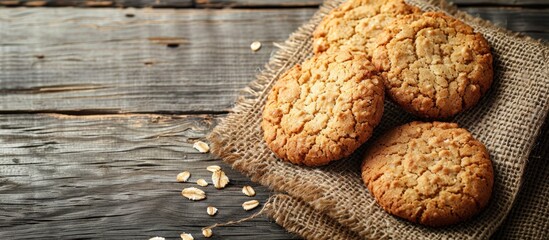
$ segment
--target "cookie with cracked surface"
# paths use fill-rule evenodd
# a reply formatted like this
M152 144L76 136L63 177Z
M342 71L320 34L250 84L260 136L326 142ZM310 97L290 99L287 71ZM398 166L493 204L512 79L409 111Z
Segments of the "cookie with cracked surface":
M319 166L348 156L353 152L371 136L373 129L380 121L383 111L384 92L382 80L377 74L374 67L364 54L355 54L345 51L334 54L323 54L317 55L290 69L279 78L270 92L263 112L261 126L264 132L264 139L268 147L280 158L296 164L311 166Z
M385 134L367 150L362 165L362 177L365 184L376 200L387 212L410 221L433 227L451 225L468 219L481 211L487 204L491 195L493 184L493 172L492 165L487 149L466 130L453 123L435 122L431 123L413 122L396 128Z
M422 14L416 14L400 17L389 25L385 31L378 37L372 60L378 69L383 72L384 82L389 98L406 110L418 116L426 118L447 118L470 108L478 102L482 95L487 92L492 82L493 77L492 56L489 44L480 33L475 33L471 27L460 21L439 12L430 12Z
M321 22L314 31L313 36L313 48L315 53L330 51L338 51L341 49L364 52L370 55L372 48L374 45L376 37L381 34L386 26L399 15L415 13L419 13L420 9L416 7L408 5L402 0L349 0L330 12Z

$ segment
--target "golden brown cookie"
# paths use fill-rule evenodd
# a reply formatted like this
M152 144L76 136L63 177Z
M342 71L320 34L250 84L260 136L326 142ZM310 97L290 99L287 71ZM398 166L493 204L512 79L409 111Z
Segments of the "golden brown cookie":
M471 27L460 21L439 12L428 12L428 13L403 16L392 22L377 40L377 44L372 59L378 70L383 71L384 83L389 97L404 109L418 116L428 118L445 118L450 117L471 107L477 103L483 94L487 92L492 82L493 77L492 58L490 47L484 37L479 33L475 33Z
M374 45L375 39L391 21L395 19L398 15L421 12L418 8L408 5L402 0L349 0L330 12L317 27L313 34L313 48L315 53L327 51L337 51L341 49L364 52L371 56L371 49Z
M376 73L373 65L369 62L364 54L355 54L345 51L334 54L320 54L305 61L302 65L298 64L282 75L274 85L268 97L263 113L263 120L261 124L267 146L280 158L296 164L302 164L310 166L319 166L348 156L371 136L373 128L379 123L383 110L384 92L382 80Z
M470 218L481 211L487 204L491 195L493 183L493 170L487 149L466 130L453 123L435 122L431 123L413 122L393 129L376 141L366 153L362 167L362 179L379 204L387 211L392 214L417 223L430 226L443 226L457 223Z

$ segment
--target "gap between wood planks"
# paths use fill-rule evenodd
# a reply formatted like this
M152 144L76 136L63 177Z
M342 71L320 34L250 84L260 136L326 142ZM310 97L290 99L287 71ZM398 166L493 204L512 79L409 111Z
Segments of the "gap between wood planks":
M0 110L0 114L6 114L4 115L15 114L51 114L73 116L91 116L95 115L108 116L115 116L126 117L148 115L164 115L168 116L179 115L226 115L232 111L219 110L221 111L154 111L148 112L144 111L134 112L128 112L119 110L109 109L86 109L84 110L12 110L6 111Z

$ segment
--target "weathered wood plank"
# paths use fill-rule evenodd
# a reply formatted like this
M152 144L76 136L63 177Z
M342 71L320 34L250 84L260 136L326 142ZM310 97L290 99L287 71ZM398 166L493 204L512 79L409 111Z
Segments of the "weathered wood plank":
M241 218L250 215L239 208L240 202L250 199L240 194L240 187L246 184L254 185L258 194L256 199L265 200L269 194L268 190L252 183L246 178L207 154L199 154L192 147L192 143L209 132L218 120L217 116L205 115L196 116L126 114L81 116L26 114L16 115L0 115L0 201L0 238L5 239L69 238L102 239L145 239L157 235L175 239L180 232L185 231L199 236L199 228L213 223ZM191 181L201 178L209 179L210 173L203 169L210 164L218 164L224 167L233 182L226 190L215 190L210 186L205 188L209 198L202 202L190 202L180 197L179 192L183 187L196 186L192 183L184 184L174 182L175 175L181 170L190 170L193 174ZM216 239L289 239L294 237L263 217L234 227L216 229ZM548 159L548 153L541 143L532 154L537 159ZM214 205L220 209L219 215L210 218L203 210L209 205ZM531 180L525 189L535 189ZM541 137L549 138L546 127Z
M47 9L0 9L0 65L0 111L15 111L28 110L32 111L97 109L126 112L191 111L227 111L233 104L237 92L253 78L268 59L274 48L272 43L284 41L291 32L310 17L315 9L295 9L284 11L266 10L190 10L145 9L133 11L134 17L125 17L126 10L116 9ZM248 45L256 39L264 44L259 52L252 52Z
M240 194L240 186L251 184L257 191L257 199L263 201L270 195L268 190L251 182L246 178L207 154L201 154L192 149L192 143L209 132L221 116L201 115L186 116L176 115L131 114L74 116L56 114L0 115L0 204L0 238L5 239L147 239L153 236L163 236L174 240L182 230L199 236L200 228L209 224L242 218L251 215L240 208L240 202L251 199ZM203 168L212 164L222 165L231 179L231 185L223 190L215 190L211 185L205 188L209 198L201 202L191 202L181 197L178 192L184 187L197 186L192 183L181 184L174 181L175 175L182 170L188 170L192 173L191 182L203 177L209 181L210 173ZM215 239L291 239L296 238L263 217L236 226L216 229ZM548 160L549 152L545 151L548 134L547 126L540 136L542 140L531 155L538 160ZM219 215L212 217L206 216L205 209L209 204L220 208ZM524 187L528 191L536 190L535 181L529 180Z
M533 35L538 34L544 37L544 39L549 40L549 9L512 8L484 7L466 7L460 9L474 16L490 21L494 24L503 28L529 35Z
M283 42L290 33L311 16L316 9L257 10L240 9L220 10L185 10L151 9L131 10L134 17L125 17L129 10L119 9L84 9L56 8L34 9L0 9L0 112L36 111L40 112L63 111L141 112L224 112L231 108L239 90L248 84L263 66L274 49L272 42ZM549 39L548 9L492 8L466 8L466 10L512 30ZM263 43L262 49L254 53L249 48L249 44L256 39Z
M49 6L60 7L72 6L75 7L154 7L177 8L195 7L204 8L239 8L262 7L315 7L321 5L323 0L193 0L104 0L0 0L0 6L7 6L12 7L16 6L37 7ZM474 0L453 0L455 4L463 6L503 6L545 6L549 4L546 0L482 0L478 1Z
M163 7L178 8L193 7L193 0L0 0L0 6L7 6L12 7L16 6L35 7L45 7L43 6L64 7L68 6L75 7Z
M201 8L241 8L264 7L316 7L322 4L323 0L195 0L195 6Z
M528 7L541 6L545 6L549 5L549 2L546 0L449 0L447 1L452 2L459 6L521 6Z
M239 8L262 7L314 7L322 4L323 0L251 0L195 0L196 7L210 7L217 8L226 7ZM549 5L549 1L545 0L482 0L478 1L474 0L448 0L459 6L544 6Z
M258 186L208 154L201 154L191 147L195 140L204 138L221 116L201 115L188 116L174 115L140 115L130 114L81 116L26 114L0 115L0 239L73 239L77 238L96 239L147 239L156 235L176 240L181 232L190 232L196 237L200 236L200 228L215 223L243 218L257 211L246 212L240 206L242 202L252 199L265 201L271 193L264 187ZM282 239L295 237L263 217L238 226L215 229L217 239ZM194 182L201 177L211 183L211 173L204 169L211 164L221 165L231 180L230 186L222 190L217 190L211 185L202 188L207 192L207 200L195 202L182 198L180 192L184 187L197 186ZM174 178L182 169L192 172L191 183L177 183ZM243 185L253 185L258 195L254 198L243 195L241 190ZM219 214L212 218L206 214L206 208L209 204L219 208Z

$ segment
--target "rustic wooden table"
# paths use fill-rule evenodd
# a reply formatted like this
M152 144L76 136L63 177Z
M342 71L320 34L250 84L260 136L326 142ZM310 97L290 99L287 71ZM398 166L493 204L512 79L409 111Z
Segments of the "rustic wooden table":
M320 0L119 0L109 1L59 0L2 0L0 10L0 239L147 239L156 235L176 240L181 232L192 232L196 239L201 239L200 228L215 223L242 218L251 214L242 210L240 203L249 199L240 192L243 185L253 185L258 193L256 199L263 201L272 193L231 169L213 156L199 153L191 147L194 141L204 139L220 119L230 112L238 93L263 67L275 49L272 42L281 42L316 11ZM485 0L478 2L471 0L455 0L461 9L507 28L536 38L549 39L549 0ZM231 185L222 191L207 186L208 200L193 203L179 196L182 188L195 185L174 182L176 174L185 169L192 173L191 180L211 177L204 167L214 164L222 165L231 179ZM297 239L267 218L261 217L235 226L216 229L214 239ZM216 217L207 216L205 209L209 204L220 209ZM248 46L255 40L264 43L260 51L252 52ZM544 150L537 150L538 158L548 158ZM546 129L538 141L549 138Z

